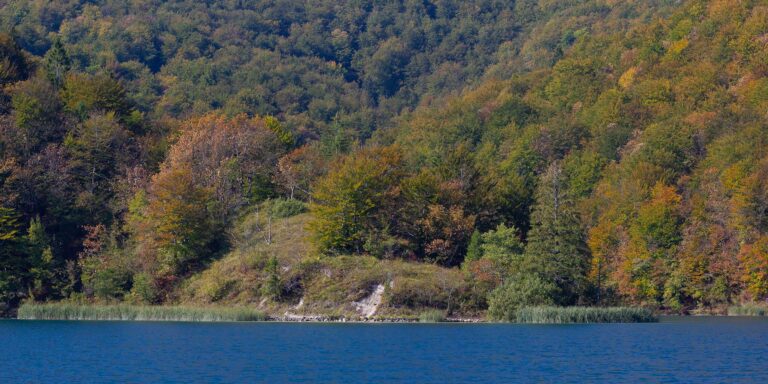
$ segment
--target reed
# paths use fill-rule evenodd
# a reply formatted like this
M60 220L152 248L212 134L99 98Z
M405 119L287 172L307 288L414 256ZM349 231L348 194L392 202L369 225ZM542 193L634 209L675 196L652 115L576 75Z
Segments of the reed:
M738 306L732 306L728 308L728 316L768 316L768 305L764 304L751 303L749 304L745 304Z
M516 322L521 323L554 324L577 323L627 323L656 322L658 319L651 310L645 308L625 307L546 307L524 307L517 310L515 320Z
M265 314L255 309L244 307L200 307L178 306L150 306L128 305L86 305L63 303L53 303L51 304L23 304L18 311L18 318L32 320L120 320L143 321L179 321L202 322L247 321L262 321L267 319Z
M422 312L419 316L419 323L433 323L442 322L446 321L446 317L444 312L439 310L429 310Z

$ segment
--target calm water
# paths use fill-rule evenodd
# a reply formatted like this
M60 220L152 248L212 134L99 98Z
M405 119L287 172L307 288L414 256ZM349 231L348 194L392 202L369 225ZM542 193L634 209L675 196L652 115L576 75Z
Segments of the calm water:
M656 324L547 325L378 324L181 323L0 321L0 383L121 382L398 382L421 383L468 382L741 382L768 383L768 320L741 318L670 318Z

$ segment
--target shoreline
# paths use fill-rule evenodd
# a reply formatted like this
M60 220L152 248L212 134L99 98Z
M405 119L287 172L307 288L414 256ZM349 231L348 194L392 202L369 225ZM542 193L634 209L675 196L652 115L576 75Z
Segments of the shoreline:
M565 325L588 324L642 324L638 322L599 322L577 323L529 323L494 321L478 318L450 318L437 322L423 322L413 318L365 319L346 318L336 319L320 316L303 316L299 318L287 318L280 316L270 316L262 320L200 320L170 319L166 320L158 319L128 319L110 318L106 319L86 318L73 319L69 318L34 318L0 317L0 321L6 320L19 321L60 321L83 322L150 322L173 323L273 323L296 324L425 324L485 324L492 325L496 324L519 325ZM762 316L715 314L659 314L657 323L666 318L758 318Z
M21 320L128 321L206 322L270 322L293 323L336 323L369 324L386 323L395 324L433 323L471 324L518 323L522 324L629 323L658 322L661 317L669 318L700 317L727 317L760 316L766 312L725 311L672 313L639 307L527 307L518 309L515 316L500 321L486 317L481 314L450 316L417 316L412 314L400 315L325 314L278 312L268 312L251 307L242 306L222 307L170 306L160 305L156 306L120 304L107 305L60 303L31 303L22 305L14 315L5 318Z

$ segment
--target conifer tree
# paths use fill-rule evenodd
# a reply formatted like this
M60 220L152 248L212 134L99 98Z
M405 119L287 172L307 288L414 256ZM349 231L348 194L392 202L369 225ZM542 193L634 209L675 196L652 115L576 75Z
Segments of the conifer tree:
M63 84L65 75L71 68L71 61L60 39L55 38L51 47L45 55L44 62L48 78L56 88L60 88Z
M532 227L529 233L526 256L532 270L540 275L544 281L556 284L558 291L555 301L561 305L573 304L584 291L589 258L584 234L574 207L574 202L569 194L566 181L559 163L555 161L542 176L536 192L536 203L533 209L531 221Z
M482 257L481 240L481 234L476 228L470 239L470 240L465 258L465 262L468 262L478 260Z

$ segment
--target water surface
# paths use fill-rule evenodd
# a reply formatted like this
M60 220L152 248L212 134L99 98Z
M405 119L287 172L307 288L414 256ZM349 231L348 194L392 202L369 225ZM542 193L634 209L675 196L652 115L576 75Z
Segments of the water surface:
M122 382L207 383L274 382L378 382L439 383L492 382L571 382L768 383L768 318L665 318L661 323L645 324L538 325L464 324L299 324L273 323L208 323L0 321L0 383Z

